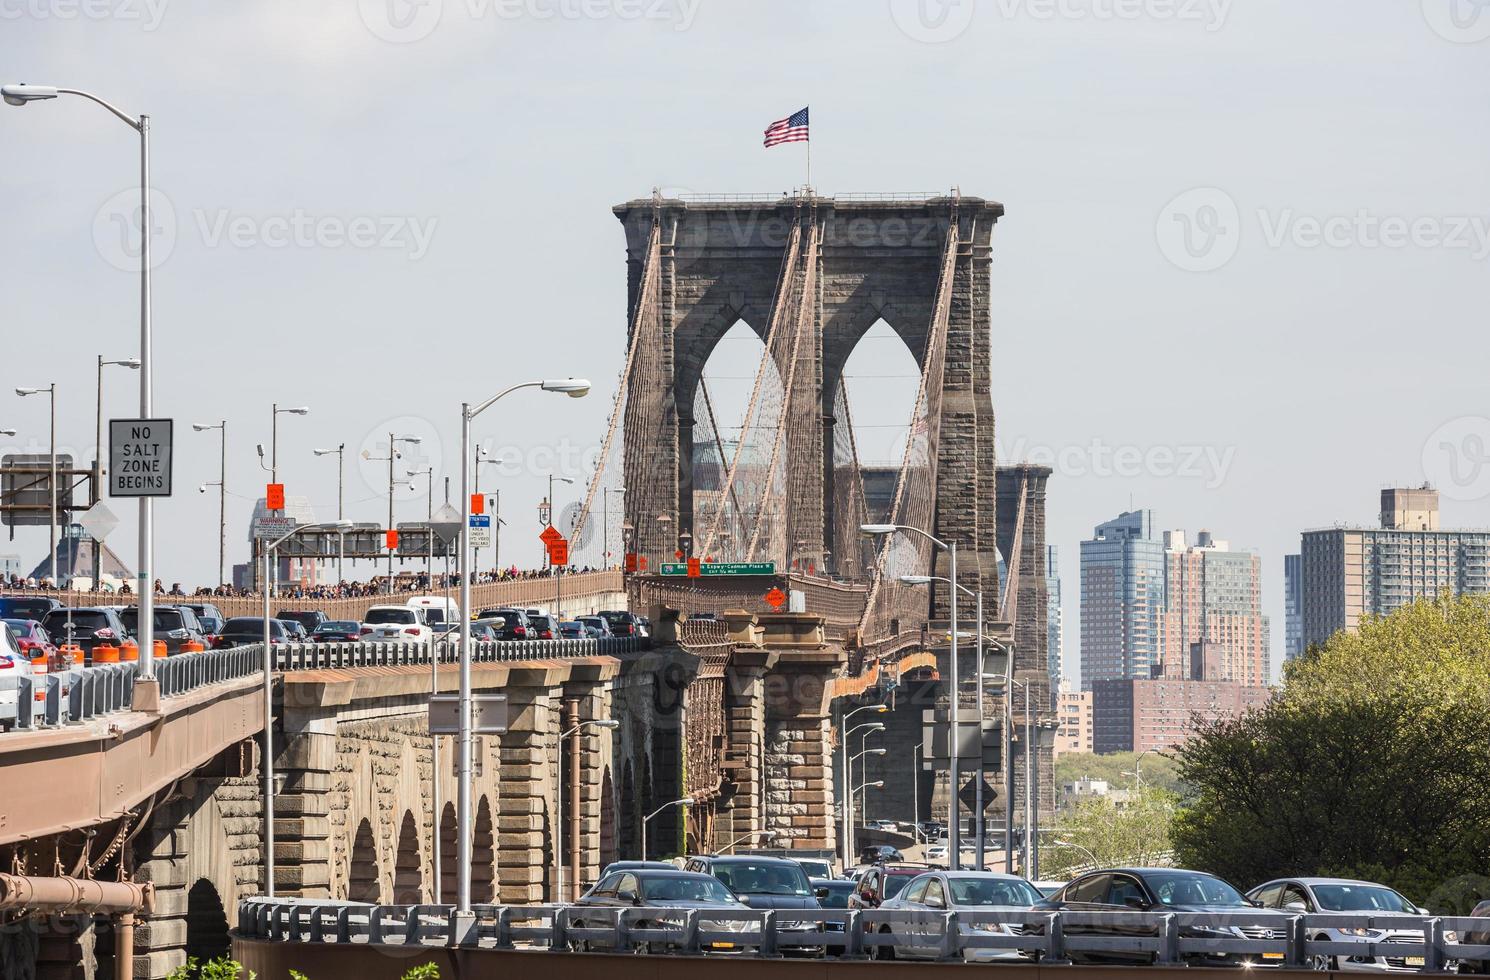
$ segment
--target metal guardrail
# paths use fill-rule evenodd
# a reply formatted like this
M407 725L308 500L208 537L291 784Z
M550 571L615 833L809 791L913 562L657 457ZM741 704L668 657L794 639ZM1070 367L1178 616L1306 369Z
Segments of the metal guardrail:
M22 731L80 723L131 707L137 664L132 662L81 667L39 676L0 677L0 691L16 690L16 703L0 705L0 724ZM359 642L332 644L286 644L273 647L276 672L430 664L431 652L429 643ZM263 644L248 644L236 647L160 658L154 661L162 698L180 695L211 684L259 674L263 664ZM649 637L615 637L600 639L533 640L473 643L473 660L480 664L627 654L651 648ZM457 644L438 640L433 651L441 663L456 663Z
M473 906L473 918L462 920L449 905L380 906L330 901L248 898L238 904L238 935L270 941L336 944L429 945L569 952L586 945L688 956L719 945L760 958L777 958L783 949L819 953L841 959L863 959L879 948L936 960L966 960L987 951L1014 953L1049 964L1068 964L1071 951L1149 954L1155 963L1203 965L1205 955L1228 954L1256 957L1260 962L1302 968L1317 956L1423 958L1419 973L1444 973L1460 961L1490 961L1490 945L1471 945L1445 938L1490 928L1486 918L1421 916L1285 915L1261 913L1051 912L1011 908L933 912L893 910L707 910L565 906ZM1373 941L1326 942L1314 938L1322 929L1368 928L1421 934L1421 942ZM1094 933L1103 928L1123 935Z

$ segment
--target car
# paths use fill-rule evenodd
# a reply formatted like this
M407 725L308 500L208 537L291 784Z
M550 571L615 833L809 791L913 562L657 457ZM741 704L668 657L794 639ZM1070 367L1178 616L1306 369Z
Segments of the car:
M25 619L42 622L47 614L55 610L64 608L63 603L54 598L35 596L12 596L0 596L0 618L14 618Z
M275 618L285 629L289 642L296 643L309 642L309 635L302 623L292 619L281 619Z
M904 862L904 857L898 848L888 845L867 845L861 848L859 863L867 865Z
M830 880L834 878L831 861L823 858L793 858L804 870L808 875L810 879L817 879Z
M299 624L307 635L313 635L322 624L328 621L326 614L319 610L281 610L275 614L275 618L285 622L294 622Z
M231 617L224 625L222 632L214 638L214 648L226 648L240 645L262 643L263 639L264 621L262 617ZM289 635L283 623L276 619L270 619L269 624L270 644L277 644L289 642Z
M896 939L898 945L871 947L871 956L876 959L941 959L941 915L950 911L979 911L992 908L1029 909L1045 898L1028 881L1015 875L972 871L931 871L912 878L896 896L881 902L881 910L896 910L927 913L927 920L907 923L882 923L877 931ZM1017 949L965 949L962 958L967 962L985 962L993 960L1017 960L1023 958ZM980 922L960 924L962 935L1017 935L1015 926L1007 923Z
M60 608L47 613L41 621L43 627L59 646L69 644L80 647L89 660L95 647L102 645L118 645L129 635L118 614L113 610L106 607Z
M20 692L13 679L20 677L34 677L34 668L30 658L21 651L18 640L9 625L0 622L0 730L10 730L19 720Z
M554 616L528 609L527 614L529 626L528 639L534 639L549 640L561 638L561 632L558 620Z
M15 636L21 653L29 658L44 654L47 658L50 669L62 669L58 661L58 649L39 621L27 619L13 619L7 618L0 621L10 628Z
M864 823L864 828L878 831L895 833L899 833L899 827L894 820L872 820Z
M1260 910L1227 881L1209 873L1174 868L1116 868L1087 873L1074 879L1054 895L1034 905L1035 911L1119 912L1128 911L1226 913L1252 913L1252 917L1277 921L1275 926L1182 925L1179 933L1185 939L1281 939L1287 936L1290 916L1281 912ZM1201 951L1183 955L1187 964L1201 966L1243 966L1282 961L1284 953L1246 954ZM1066 935L1113 936L1156 935L1158 928L1119 922L1084 922L1064 926ZM1073 962L1157 963L1157 954L1148 951L1070 949ZM1041 933L1044 926L1025 926L1026 932Z
M1465 945L1490 946L1490 922L1486 922L1485 931L1466 931L1459 941ZM1490 974L1490 959L1461 961L1460 971L1464 973L1471 973ZM1490 899L1477 904L1471 912L1471 917L1479 917L1490 918Z
M875 909L881 907L883 902L896 896L912 880L927 871L926 867L906 866L872 866L862 872L849 899L849 907L856 909Z
M1309 930L1308 939L1332 943L1422 943L1422 928L1402 928L1376 927L1395 916L1414 917L1428 913L1392 889L1376 883L1349 879L1314 877L1296 877L1271 880L1250 890L1245 897L1263 907L1304 914L1367 913L1373 918L1373 928L1363 930L1319 927ZM1399 957L1363 955L1342 956L1321 954L1311 957L1310 967L1317 970L1353 972L1418 972L1425 964L1422 956Z
M165 642L168 655L180 654L189 641L206 645L206 639L200 624L195 615L190 609L172 605L157 605L152 609L153 639ZM138 607L127 607L119 612L118 616L130 636L138 640Z
M605 610L599 612L598 616L606 621L613 635L618 636L643 636L641 619L628 611Z
M426 642L432 637L432 631L425 621L423 609L408 606L380 605L369 608L363 615L363 625L370 627L371 631L366 638L375 641Z
M406 604L411 607L421 608L424 613L425 622L433 628L444 627L448 630L449 625L459 623L459 604L455 599L441 595L422 595L409 598Z
M525 611L512 608L494 608L482 610L478 618L482 620L499 619L503 621L500 638L505 641L527 640L535 638Z
M502 640L506 622L500 618L474 620L470 625L470 633L473 641L482 642L494 642ZM458 628L458 624L451 624L453 630Z
M577 617L577 621L594 631L593 635L599 638L610 638L613 634L607 621L604 617L596 615L594 616L583 616Z
M948 860L949 850L949 844L944 840L940 840L927 845L925 852L926 860L933 862L941 862Z
M710 855L689 857L685 870L714 876L745 904L754 909L790 910L795 909L821 910L817 891L800 865L792 859L754 855ZM795 920L778 915L778 932L820 932L821 924L815 920ZM778 945L784 950L818 953L823 947L792 944L789 937Z
M190 609L196 616L205 635L211 636L220 632L227 618L214 603L178 603L177 605Z
M322 643L355 642L361 640L363 635L363 627L361 623L353 620L329 620L324 622L313 631L310 636L311 642Z
M676 866L668 862L631 860L621 860L609 863L601 872L601 879L616 871L656 870L661 871L675 871L679 870Z
M586 920L583 910L640 907L651 909L680 909L679 915L635 919L628 924L636 929L654 926L681 926L685 920L683 912L715 910L741 911L748 908L714 877L666 866L608 869L594 887L574 903L569 918L570 928L591 926L610 927L613 917L606 915L592 922ZM698 916L698 926L705 930L745 934L754 930L754 924L746 920L710 920L705 916ZM612 948L603 941L589 940L577 944L581 951ZM711 950L736 951L744 946L731 942L710 943ZM678 948L678 943L647 943L648 951L658 952Z
M592 638L592 633L583 624L576 621L564 621L559 623L559 632L561 637L565 639L587 639Z

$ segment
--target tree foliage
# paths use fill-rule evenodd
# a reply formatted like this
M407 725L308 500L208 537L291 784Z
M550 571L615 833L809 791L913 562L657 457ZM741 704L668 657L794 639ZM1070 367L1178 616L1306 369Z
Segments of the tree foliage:
M1365 621L1357 634L1340 633L1287 666L1282 690L1263 709L1207 727L1177 752L1178 775L1195 793L1176 821L1173 836L1178 862L1222 875L1245 888L1275 876L1306 874L1350 876L1383 882L1437 911L1458 911L1482 890L1482 876L1490 867L1490 598L1446 598L1406 606L1387 617Z
M1040 872L1044 879L1064 880L1076 873L1094 867L1149 866L1169 864L1170 858L1170 826L1174 814L1175 798L1172 793L1147 783L1147 768L1145 764L1145 786L1131 790L1126 801L1120 804L1106 796L1085 797L1062 816L1057 834L1041 837Z
M1099 755L1088 753L1063 753L1054 760L1055 788L1059 796L1061 786L1086 778L1106 781L1114 788L1123 789L1135 786L1135 778L1127 773L1140 772L1145 785L1158 787L1169 792L1183 795L1185 790L1177 774L1177 765L1173 759L1155 752L1144 754L1140 763L1136 752L1121 752ZM1135 762L1140 767L1135 771Z

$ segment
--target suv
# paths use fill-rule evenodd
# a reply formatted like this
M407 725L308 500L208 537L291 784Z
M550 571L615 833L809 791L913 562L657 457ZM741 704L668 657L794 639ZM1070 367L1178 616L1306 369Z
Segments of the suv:
M522 640L535 638L526 613L519 609L507 608L494 608L480 611L478 619L482 620L493 619L501 619L503 623L499 630L501 640Z
M852 909L876 909L885 901L896 896L911 880L928 872L927 867L905 866L875 867L867 868L860 876L848 902L848 907Z
M372 629L367 639L374 641L428 642L433 632L426 623L422 609L406 606L383 605L371 607L364 613L362 623Z
M607 620L600 615L577 617L577 622L595 631L593 635L597 638L608 638L613 635Z
M264 620L260 617L234 617L227 620L220 634L214 637L214 648L225 648L240 645L261 643L263 638ZM283 623L272 618L269 622L271 644L285 643L290 640Z
M32 596L0 596L0 618L10 618L43 621L45 616L52 611L63 608L63 604L56 598Z
M821 910L820 897L828 897L827 887L815 888L797 861L784 858L742 855L690 856L684 870L712 875L732 891L740 900L753 909L796 910ZM809 919L799 920L790 918L789 913L777 915L778 933L818 933L824 931L821 922ZM782 950L814 955L822 952L823 946L794 944L785 936L780 944Z
M549 640L562 638L561 628L558 621L554 616L529 610L527 614L529 625L529 639Z
M612 611L600 611L598 615L606 621L613 635L631 637L643 635L638 617L627 611Z
M225 622L226 618L218 607L211 603L180 603L179 606L192 610L201 625L203 633L210 636L220 632Z
M328 619L325 613L319 610L306 611L288 610L281 610L275 614L275 618L284 621L291 621L299 623L304 629L307 635L315 633Z
M116 645L130 635L113 609L105 607L87 607L73 609L59 608L47 613L41 621L43 628L60 646L70 644L81 647L90 660L93 649L101 645Z
M200 624L191 609L175 606L162 605L154 607L152 616L154 638L165 642L169 656L180 653L187 642L194 641L205 645L205 636ZM119 612L118 616L131 637L138 639L139 634L138 607L127 607Z

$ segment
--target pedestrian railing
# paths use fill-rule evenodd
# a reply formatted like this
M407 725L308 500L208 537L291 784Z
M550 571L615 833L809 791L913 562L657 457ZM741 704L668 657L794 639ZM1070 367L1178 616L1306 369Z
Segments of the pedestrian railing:
M131 710L138 662L91 665L42 675L0 677L0 695L15 691L14 698L0 696L0 728L23 731L81 723L115 712ZM276 672L430 664L432 656L442 663L456 663L458 646L453 640L433 643L361 642L326 644L276 644L272 648ZM184 694L209 685L262 673L264 658L262 644L247 644L236 647L157 658L154 662L162 699ZM492 663L623 655L650 649L650 638L615 637L598 639L533 640L473 643L472 654L475 663Z
M980 959L990 952L1018 960L1068 964L1072 953L1120 955L1163 965L1234 965L1242 956L1258 964L1304 968L1322 957L1387 957L1395 968L1425 973L1453 972L1462 964L1490 962L1490 944L1464 943L1466 933L1490 931L1486 918L1426 916L1290 915L1262 911L1227 913L1045 911L1004 907L940 912L901 910L696 909L559 905L523 906L476 905L467 918L448 905L393 906L259 897L239 902L237 932L241 937L271 941L332 944L433 945L560 952L619 951L690 955L720 950L768 959L791 953L854 960L873 956L951 961ZM1391 931L1395 940L1330 941L1315 937L1343 929ZM1404 931L1418 941L1402 941Z

